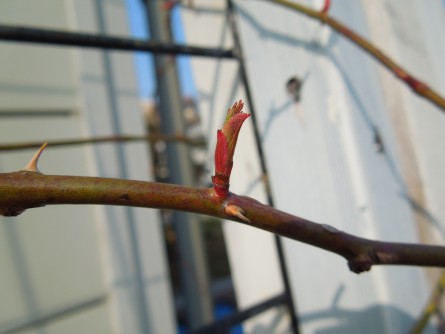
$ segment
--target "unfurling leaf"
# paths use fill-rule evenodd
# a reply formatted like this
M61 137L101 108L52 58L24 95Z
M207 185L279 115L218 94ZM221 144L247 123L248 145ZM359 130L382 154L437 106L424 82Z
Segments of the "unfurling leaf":
M239 132L243 123L250 115L241 111L244 105L241 100L237 102L229 109L222 129L217 131L217 141L215 153L215 174L212 178L213 186L217 195L220 197L227 197L229 191L230 175L233 164L233 157Z

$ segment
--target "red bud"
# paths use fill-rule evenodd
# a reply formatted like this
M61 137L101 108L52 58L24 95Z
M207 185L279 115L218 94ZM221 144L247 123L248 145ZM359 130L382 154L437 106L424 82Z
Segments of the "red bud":
M226 119L222 129L217 131L217 141L215 153L215 174L212 178L213 186L216 192L219 197L228 197L229 189L230 176L233 164L233 157L239 132L243 123L250 115L242 112L242 109L244 105L242 101L240 100L233 105L228 111Z

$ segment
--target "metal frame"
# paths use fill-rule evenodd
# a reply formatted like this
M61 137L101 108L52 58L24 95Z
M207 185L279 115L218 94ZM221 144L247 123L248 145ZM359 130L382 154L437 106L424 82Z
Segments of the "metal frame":
M267 168L261 143L254 105L243 57L236 19L236 15L232 0L227 0L227 13L235 44L235 49L222 49L163 43L150 40L137 39L98 35L28 27L10 26L0 24L0 40L6 41L55 45L64 46L75 46L85 48L90 48L127 51L140 51L158 54L199 56L203 57L233 59L239 62L241 79L246 92L247 101L249 105L253 120L255 137L257 149L263 174L267 177ZM299 333L299 327L295 304L291 296L291 289L286 267L283 250L280 239L277 235L275 238L283 280L285 290L283 294L271 298L258 304L201 328L192 333L196 334L225 332L231 327L273 307L286 306L290 313L292 330L295 334ZM265 184L268 204L273 206L274 202L268 184ZM38 319L27 325L41 324Z
M215 321L211 324L204 326L197 330L190 333L190 334L194 334L225 333L232 327L271 308L275 307L284 306L288 303L287 294L283 294L267 299L267 300L252 306L244 310L235 313L220 320Z
M18 42L24 42L42 44L50 44L64 46L77 46L87 48L94 48L129 51L143 51L158 54L202 56L216 58L226 58L233 59L236 57L232 49L216 49L174 44L168 44L150 40L136 39L81 33L76 33L65 31L27 27L11 26L0 24L0 40L4 40Z

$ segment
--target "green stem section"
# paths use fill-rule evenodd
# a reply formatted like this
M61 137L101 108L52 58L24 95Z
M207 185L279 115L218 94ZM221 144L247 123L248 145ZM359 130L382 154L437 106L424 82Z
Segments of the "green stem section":
M44 175L36 172L21 171L10 173L0 173L0 214L7 216L18 215L26 209L58 204L98 204L170 209L198 213L236 221L327 250L342 256L346 259L351 270L357 273L369 270L372 265L383 264L426 266L436 266L445 267L445 247L437 246L381 242L357 237L340 231L329 225L319 224L280 211L247 197L230 194L228 198L217 197L212 188L195 188L150 182L90 177ZM234 205L243 209L246 221L228 215L223 211L226 205Z
M413 76L400 66L388 56L363 37L351 30L343 24L321 11L317 11L305 6L286 0L272 0L272 2L297 11L328 25L361 48L361 49L370 54L397 77L410 87L414 92L430 101L445 112L445 99L433 89Z

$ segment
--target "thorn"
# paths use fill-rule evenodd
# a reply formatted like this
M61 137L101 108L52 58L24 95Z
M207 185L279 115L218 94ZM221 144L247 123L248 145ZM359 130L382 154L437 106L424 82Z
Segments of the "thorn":
M234 205L227 205L224 209L225 214L236 217L247 223L251 223L249 222L251 221L244 216L245 212L245 210L238 206Z
M35 154L26 166L25 168L20 171L24 171L35 172L40 173L40 172L37 167L38 161L44 149L46 148L47 144L48 143L44 143Z

